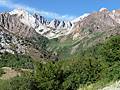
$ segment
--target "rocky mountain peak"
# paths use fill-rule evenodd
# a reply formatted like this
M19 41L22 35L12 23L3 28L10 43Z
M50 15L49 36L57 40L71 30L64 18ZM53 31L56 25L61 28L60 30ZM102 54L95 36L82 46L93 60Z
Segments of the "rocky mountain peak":
M36 33L34 27L33 29L30 25L29 27L26 23L24 23L20 21L24 19L20 19L15 15L11 15L8 13L3 13L1 14L0 15L0 25L6 29L10 31L9 32L13 33L19 36L24 38L25 37L30 37L34 34Z
M18 8L19 9L15 9L12 11L8 13L11 15L16 14L18 16L22 16L20 15L25 16L27 14L29 14L26 10Z
M55 28L57 28L59 26L60 22L59 20L55 19L54 19L50 22L49 26Z
M49 23L47 19L45 19L42 15L35 13L33 16L34 18L40 22L40 24L45 25Z
M112 13L115 14L120 15L120 10L113 10Z
M46 37L50 39L55 38L61 37L62 36L67 35L69 34L76 31L76 30L74 31L74 29L76 29L77 27L77 32L78 32L78 28L80 28L80 29L86 27L93 27L90 29L94 31L94 27L96 32L97 29L95 28L99 28L101 30L100 28L102 28L110 26L114 26L117 24L115 23L120 23L120 10L114 10L111 12L106 8L101 8L99 11L99 12L88 14L90 13L86 13L79 17L71 21L64 21L56 19L51 19L53 20L48 19L41 15L37 13L33 14L33 15L30 13L22 9L16 9L9 13L9 14L14 16L15 14L19 20L21 22L29 27L33 28L37 33ZM90 26L92 25L94 24L94 26ZM106 21L106 25L105 23ZM80 34L80 31L79 32Z
M102 8L98 11L101 12L107 12L110 11L106 8Z
M31 25L34 29L36 25L35 24L35 19L30 13L23 9L15 9L12 11L8 13L11 15L16 15L17 17L22 23L27 25L31 27Z
M71 29L73 27L73 23L70 21L62 21L57 19L53 19L51 20L47 19L43 16L39 15L41 14L36 13L32 15L32 14L22 9L16 9L8 13L11 15L13 15L17 16L17 17L20 21L21 22L26 25L35 29L36 32L46 37L51 38L58 36L61 36L61 34L57 32L65 33L66 32L67 34L67 30Z

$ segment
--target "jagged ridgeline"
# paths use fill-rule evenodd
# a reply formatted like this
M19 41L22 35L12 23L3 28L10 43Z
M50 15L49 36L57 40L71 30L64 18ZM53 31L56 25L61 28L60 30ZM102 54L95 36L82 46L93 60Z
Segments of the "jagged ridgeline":
M1 13L0 18L1 22L0 23L1 26L11 33L18 37L23 38L28 42L32 44L36 50L34 49L33 51L40 49L37 54L31 52L29 53L34 55L32 56L38 57L37 60L40 57L46 57L51 59L56 58L53 60L57 60L59 55L59 58L64 58L74 54L83 50L96 44L104 41L106 37L110 37L111 35L115 35L120 34L120 30L119 29L120 25L119 18L120 15L119 10L114 10L111 12L104 8L99 11L100 12L96 12L89 14L84 14L84 15L79 17L74 20L70 21L63 21L55 19L51 20L47 20L44 16L42 16L39 14L32 14L22 9L16 9L10 12L6 13ZM44 53L41 55L39 54Z

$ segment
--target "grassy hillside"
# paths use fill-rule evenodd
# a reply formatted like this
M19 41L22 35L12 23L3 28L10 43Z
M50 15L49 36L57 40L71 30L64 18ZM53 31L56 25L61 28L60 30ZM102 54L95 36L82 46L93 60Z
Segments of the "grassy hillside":
M52 39L48 42L47 47L49 51L53 51L58 53L60 58L64 59L65 58L78 53L84 51L85 49L89 49L88 48L93 46L97 44L98 43L103 42L107 36L105 32L94 32L89 35L83 36L79 38L74 40L71 38L69 37L71 36L68 36L64 37L60 39L55 38L57 39Z
M92 88L95 90L98 88L101 88L108 83L112 81L115 81L120 79L120 57L120 36L114 36L109 39L108 39L102 44L97 45L87 50L80 54L78 52L78 54L73 56L67 60L63 60L58 62L49 62L46 64L41 64L43 63L38 64L38 62L36 66L35 78L36 86L38 89L53 90L76 90L76 89L85 87L89 85L94 84L99 85Z

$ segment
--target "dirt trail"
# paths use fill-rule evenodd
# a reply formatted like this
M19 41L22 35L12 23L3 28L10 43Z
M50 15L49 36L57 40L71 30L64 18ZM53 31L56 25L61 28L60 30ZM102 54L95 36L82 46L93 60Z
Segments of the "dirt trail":
M21 74L20 72L16 71L13 69L9 67L3 67L2 69L4 70L5 74L3 74L0 78L1 79L5 80L18 76L22 75Z

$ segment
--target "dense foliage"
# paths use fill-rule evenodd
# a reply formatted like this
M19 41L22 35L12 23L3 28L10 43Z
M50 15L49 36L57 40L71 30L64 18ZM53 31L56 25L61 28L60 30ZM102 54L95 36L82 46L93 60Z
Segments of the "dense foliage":
M15 54L14 55L6 52L6 53L0 55L0 67L9 67L20 68L24 68L28 69L31 68L32 70L33 67L32 58L28 56Z

